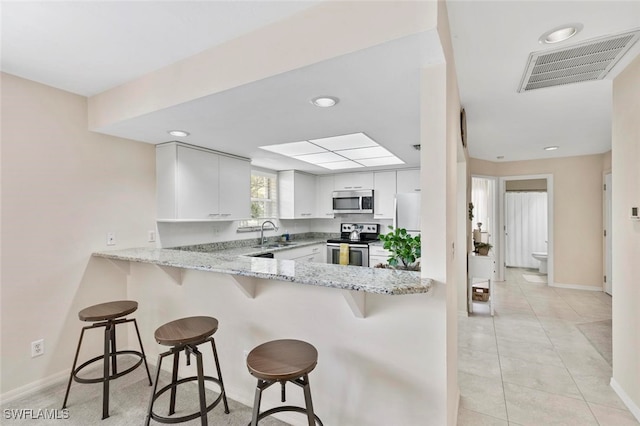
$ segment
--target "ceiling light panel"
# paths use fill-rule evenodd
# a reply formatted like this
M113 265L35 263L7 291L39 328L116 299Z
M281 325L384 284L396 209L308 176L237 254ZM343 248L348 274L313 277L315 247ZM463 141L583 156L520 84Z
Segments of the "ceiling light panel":
M328 163L319 164L321 167L333 170L348 169L365 167L363 165L350 160L346 160L344 161L343 161Z
M358 163L368 167L391 165L405 164L403 161L397 157L393 156L388 156L390 157L385 157L365 159L358 160Z
M291 157L295 156L318 153L326 152L326 150L318 146L306 141L298 142L274 145L262 146L259 148L266 150L287 156Z
M338 136L319 139L314 139L308 140L311 142L328 150L335 151L340 150L370 147L379 146L378 144L363 133L351 134Z
M390 152L384 148L380 146L376 147L371 147L354 149L342 150L335 151L339 154L347 158L354 160L372 158L384 157L393 156Z
M322 163L326 163L344 161L345 158L335 153L328 151L324 151L326 152L304 155L294 157L294 158L307 162L314 164L321 165Z

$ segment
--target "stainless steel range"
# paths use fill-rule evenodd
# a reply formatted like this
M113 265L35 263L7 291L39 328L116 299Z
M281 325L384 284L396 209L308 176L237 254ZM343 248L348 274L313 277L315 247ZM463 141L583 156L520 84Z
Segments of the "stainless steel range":
M369 242L379 241L380 225L373 223L341 223L341 237L338 239L329 239L327 242L327 263L334 264L340 264L340 260L341 246L348 250L348 260L345 264L369 267Z

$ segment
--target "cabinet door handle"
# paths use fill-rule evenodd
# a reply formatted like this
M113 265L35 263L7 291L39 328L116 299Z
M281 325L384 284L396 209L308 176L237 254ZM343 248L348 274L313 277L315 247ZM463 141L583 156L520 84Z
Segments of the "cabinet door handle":
M421 189L414 189L415 192L421 192Z
M355 186L352 188L356 189L360 189L363 187L361 186Z
M378 216L382 216L385 214L383 213L376 213L373 215Z
M217 213L210 213L209 216L218 216L221 214Z
M222 216L231 216L231 213L221 213L223 214L219 214Z

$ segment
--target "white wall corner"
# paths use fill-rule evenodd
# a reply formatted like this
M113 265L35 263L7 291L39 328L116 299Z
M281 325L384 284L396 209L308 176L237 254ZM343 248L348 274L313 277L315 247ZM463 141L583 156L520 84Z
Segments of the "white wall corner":
M612 376L610 383L610 385L636 419L640 422L640 407L636 404L634 402L615 379Z

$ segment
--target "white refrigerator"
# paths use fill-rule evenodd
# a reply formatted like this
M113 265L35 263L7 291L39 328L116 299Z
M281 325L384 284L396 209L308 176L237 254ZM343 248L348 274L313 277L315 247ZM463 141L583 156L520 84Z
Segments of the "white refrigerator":
M421 198L420 193L398 193L396 196L396 207L394 228L405 228L407 231L416 233L420 232L421 226L420 217L421 219Z

